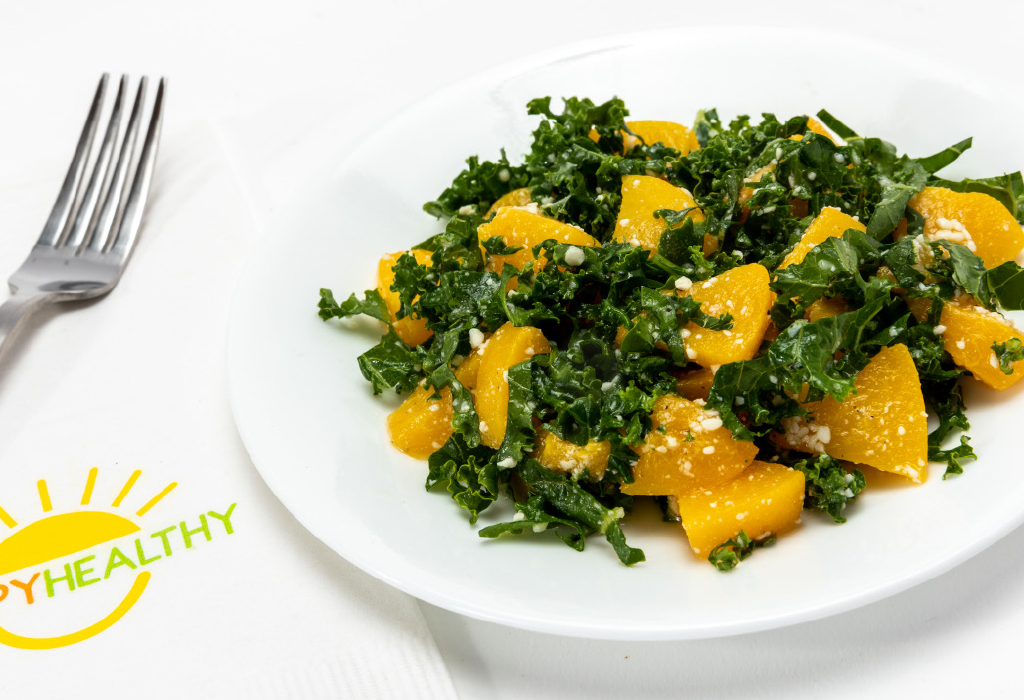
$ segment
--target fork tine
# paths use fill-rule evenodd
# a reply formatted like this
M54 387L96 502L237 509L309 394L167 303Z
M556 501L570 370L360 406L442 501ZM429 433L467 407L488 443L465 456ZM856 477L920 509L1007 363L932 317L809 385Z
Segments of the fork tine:
M76 214L74 222L62 245L77 249L85 238L94 215L104 187L108 184L109 168L119 130L123 99L127 88L128 76L122 75L109 121L94 168Z
M99 83L76 149L74 157L66 176L60 192L37 244L44 246L53 246L59 241L71 214L98 123L100 110L109 75L104 73Z
M105 199L87 245L87 250L100 253L104 248L113 229L120 204L126 192L128 180L127 175L132 159L141 120L141 113L147 87L147 77L141 77L118 158L111 181L107 189Z
M161 78L158 88L146 137L142 149L136 173L124 211L119 229L110 251L124 260L130 255L136 241L150 187L157 154L157 150L162 124L162 116L166 79Z

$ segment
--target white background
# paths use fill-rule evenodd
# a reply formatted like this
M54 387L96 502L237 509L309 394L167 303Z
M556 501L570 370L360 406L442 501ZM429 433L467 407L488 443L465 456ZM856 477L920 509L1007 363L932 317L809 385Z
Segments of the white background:
M242 260L279 209L301 188L307 173L381 122L435 89L484 69L551 46L651 26L700 32L702 26L740 23L765 27L763 45L722 47L751 55L751 79L786 82L800 67L771 64L773 27L845 27L851 33L953 60L1018 93L1020 36L1024 9L1012 2L939 3L601 2L322 2L20 3L0 3L0 267L14 269L33 239L51 204L94 81L102 71L169 76L168 117L161 153L161 172L177 174L176 182L158 179L152 213L184 186L207 187L193 206L209 208L211 222L228 198L244 216L206 233L205 241L224 264L222 277L197 279L183 268L180 280L209 286L209 304L184 310L174 307L174 287L162 289L140 321L134 356L138 408L174 394L174 374L185 360L192 370L218 377L222 354L210 355L198 339L182 343L196 314L212 329L222 323ZM470 620L426 605L420 605L462 697L810 697L983 695L1016 687L1019 631L1024 625L1024 557L1017 532L951 572L886 601L818 622L735 638L683 643L594 642L528 633ZM227 654L212 636L241 637L271 628L284 640L312 634L327 651L343 631L324 626L325 610L301 602L331 596L373 599L370 580L353 589L350 568L298 527L243 463L244 493L221 484L215 471L239 452L204 450L203 433L232 431L222 385L213 380L200 395L175 398L180 426L130 425L149 440L138 458L170 474L158 454L208 463L210 508L223 508L222 500L249 498L249 528L264 538L240 547L273 549L277 566L261 563L246 573L208 558L202 595L189 604L165 591L166 609L145 612L156 631L172 616L204 616L212 626L184 640L149 634L135 667L163 654L169 674L217 672L202 662ZM87 361L104 362L102 310L111 298L86 310L98 327L76 327L71 315L49 317L17 355L0 365L0 410L7 447L0 449L0 468L14 469L7 457L33 453L16 441L19 428L54 419L74 420L74 408L56 405L61 375L32 365L27 354L67 346L66 363L85 361L71 349L84 336ZM81 451L108 443L36 445L37 464L88 468ZM231 605L232 586L266 586L268 606L257 614ZM145 237L137 259L157 263L174 227L148 226L167 235ZM16 657L0 655L4 674L19 689ZM714 76L713 66L695 66L691 91ZM86 697L120 695L101 682L81 689ZM298 666L309 659L289 658L286 652L253 657L253 665L271 658ZM103 381L81 381L80 394L102 396ZM33 674L59 667L52 661L31 661ZM111 660L108 674L133 660ZM185 449L182 435L198 435Z

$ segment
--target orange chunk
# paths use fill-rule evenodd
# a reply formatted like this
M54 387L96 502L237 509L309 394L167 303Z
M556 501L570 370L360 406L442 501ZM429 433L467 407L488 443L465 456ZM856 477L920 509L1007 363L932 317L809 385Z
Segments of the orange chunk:
M691 322L681 331L689 359L705 367L752 359L756 355L768 325L771 296L768 270L757 263L731 269L711 279L694 284L688 294L699 303L704 313L713 316L732 314L732 330L713 331L705 329Z
M424 459L442 446L452 434L453 403L451 390L447 387L438 392L440 398L430 399L436 392L419 385L395 411L388 416L387 422L392 444L404 454L419 459ZM474 351L455 370L455 377L470 390L475 386L482 354Z
M744 183L759 183L766 174L775 172L776 163L773 162L756 170L754 173L744 178ZM754 195L754 188L745 184L740 190L738 198L738 203L742 205Z
M705 411L702 405L674 395L665 395L656 400L651 416L653 428L645 437L645 443L638 448L639 458L633 469L634 483L621 485L622 492L632 495L681 495L693 489L723 483L735 477L747 467L759 451L753 443L735 440L716 412Z
M622 132L624 150L629 151L637 145L641 138L646 145L652 145L659 143L678 150L683 157L691 151L699 149L699 143L694 132L682 124L666 121L646 121L626 121L626 125L634 134ZM589 132L589 138L595 142L599 141L599 135L595 128Z
M388 416L387 423L392 444L406 455L419 459L425 459L444 444L452 434L453 407L451 391L447 386L439 392L439 398L431 399L435 391L419 385L398 408Z
M792 251L784 259L777 269L782 269L791 265L800 263L811 249L823 242L829 237L841 237L845 231L852 228L862 232L866 232L866 226L848 215L833 207L825 207L814 219Z
M995 389L1002 390L1011 386L1024 377L1024 360L1011 364L1012 374L1004 374L999 367L999 361L991 347L995 343L1004 344L1012 337L1024 342L1024 335L1008 319L977 304L975 299L969 295L962 295L951 301L944 303L940 317L939 327L945 348L957 365L970 371L978 380ZM925 319L932 303L923 299L909 299L908 304L919 321Z
M518 207L530 205L532 200L529 188L523 188L512 190L498 198L491 206L485 214L485 218L489 218L492 214L505 207Z
M512 247L520 246L524 249L509 255L488 255L487 260L487 268L500 274L505 264L511 264L520 270L533 259L532 247L549 239L553 239L560 243L582 246L600 246L599 241L577 227L522 209L508 207L500 210L490 222L482 224L478 229L478 238L480 242L496 236L502 236L505 245ZM541 270L548 263L545 255L536 261L536 270Z
M927 442L927 421L919 376L906 345L899 344L881 350L855 378L855 392L841 403L830 397L806 405L810 420L799 418L784 419L785 433L776 435L776 440L795 450L803 452L826 452L835 458L868 465L884 471L900 474L920 483L926 476Z
M624 133L624 147L626 151L631 150L638 142L636 137L642 139L645 144L652 145L659 143L679 151L681 155L685 156L691 151L699 148L695 132L681 124L668 121L627 121L626 125L637 137Z
M926 187L910 200L908 205L925 218L924 235L931 240L943 238L968 245L983 260L986 267L991 268L1015 258L1024 247L1024 232L1014 217L999 201L987 194L974 192L962 193L940 187Z
M837 316L852 310L842 297L822 297L810 305L807 310L805 316L809 322L814 322L826 318Z
M676 389L679 394L685 398L694 401L698 399L707 400L714 378L714 373L711 369L705 368L688 370L681 373L676 380Z
M690 193L656 177L635 175L623 176L622 185L622 200L618 218L612 237L614 241L628 243L656 252L667 222L663 219L654 217L654 212L660 209L682 210L692 208L687 216L695 222L705 221L705 217ZM705 235L704 250L706 255L717 246L717 239Z
M808 131L814 132L827 138L834 143L836 143L835 139L824 126L820 121L812 117L808 117L807 127Z
M588 472L594 480L601 480L607 468L611 447L609 441L592 441L582 447L565 440L546 430L540 430L538 446L533 455L542 465L553 471L567 473L577 476L584 470Z
M432 336L433 332L426 328L426 320L415 316L408 316L397 320L397 314L401 306L399 292L390 290L395 278L393 267L404 253L400 252L383 256L378 265L378 291L382 296L389 311L395 332L403 342L411 346L419 345ZM430 265L432 252L420 249L410 251L420 265Z
M805 478L803 473L780 464L755 461L736 478L723 484L694 490L678 498L678 509L691 547L696 555L705 557L716 547L733 538L743 531L753 539L758 540L769 535L778 535L793 529L799 522L804 502Z
M500 446L506 433L509 390L507 374L509 368L536 355L550 353L550 345L540 330L531 326L515 327L509 322L499 328L487 341L482 353L476 385L475 402L480 421L481 440L483 444L496 449Z

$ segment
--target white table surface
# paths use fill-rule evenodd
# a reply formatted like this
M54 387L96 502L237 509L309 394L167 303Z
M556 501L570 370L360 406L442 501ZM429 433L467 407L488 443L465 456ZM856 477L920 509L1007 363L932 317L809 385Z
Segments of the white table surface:
M229 239L234 259L252 247L275 214L302 186L307 173L324 158L425 94L477 71L554 45L653 25L699 32L704 25L741 23L766 27L764 46L731 47L755 55L771 48L771 26L848 27L853 33L931 53L953 56L1014 92L1019 92L1019 32L1024 7L1014 2L906 2L895 8L884 2L846 3L696 2L470 2L215 2L187 0L159 5L131 2L41 4L0 1L0 216L0 267L13 269L49 210L92 84L102 71L170 76L168 118L160 159L182 171L197 147L217 149L229 167L247 214L246 234ZM621 643L572 639L525 632L468 619L425 604L420 605L462 698L722 697L951 697L969 689L977 697L1018 686L1018 630L1024 627L1024 549L1017 545L1018 531L953 571L897 596L843 615L774 631L709 641L670 643ZM301 606L302 588L331 586L333 571L348 566L299 527L260 484L252 470L253 496L260 503L263 529L291 546L295 599L274 623L331 635L316 625L321 612ZM219 386L208 397L224 430L232 423ZM0 379L4 391L31 381L48 382L42 377ZM48 318L43 332L57 338L63 318ZM81 691L84 697L98 697L104 692L97 686ZM231 278L214 291L229 296Z

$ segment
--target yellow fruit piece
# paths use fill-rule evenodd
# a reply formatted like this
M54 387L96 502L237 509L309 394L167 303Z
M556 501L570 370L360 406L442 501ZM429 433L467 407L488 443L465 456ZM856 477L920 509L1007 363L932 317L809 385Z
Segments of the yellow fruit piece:
M476 409L480 419L481 440L483 444L496 449L502 444L506 431L509 390L507 372L509 368L536 355L550 352L550 345L540 330L534 327L515 327L510 323L505 323L491 336L483 350L477 380L475 398Z
M397 320L397 313L401 306L399 293L390 289L396 278L392 268L404 253L400 252L383 256L378 265L378 291L382 296L389 311L395 332L405 343L411 346L419 345L432 336L433 332L426 328L426 320L415 316L408 316ZM430 265L432 252L420 249L410 251L420 265Z
M493 203L486 213L484 218L489 218L492 214L505 207L515 207L526 206L530 204L532 200L529 188L524 187L513 190L503 195Z
M627 121L626 125L637 137L633 137L629 134L624 134L624 147L627 152L638 144L637 136L646 144L651 145L659 143L679 151L683 157L691 151L699 148L695 133L687 127L678 123L667 121Z
M976 303L975 299L968 295L963 295L943 304L939 325L944 328L941 334L945 348L957 365L970 371L978 380L995 389L1002 390L1008 388L1024 377L1024 360L1011 364L1012 374L1004 374L999 367L999 361L991 347L995 343L1004 344L1012 337L1024 342L1024 335L1010 321ZM908 304L918 320L925 320L932 303L923 299L909 299Z
M655 253L666 226L664 219L654 217L654 212L660 209L682 210L692 208L687 216L695 222L705 221L705 217L690 193L656 177L635 175L623 176L622 185L622 199L618 219L612 235L612 240L642 247ZM704 251L707 256L717 246L717 240L705 235Z
M540 430L538 446L533 455L543 466L553 471L577 475L585 470L597 481L601 480L607 468L611 447L609 441L591 441L585 446L579 446L565 440L546 430Z
M639 459L633 469L634 483L621 485L622 492L632 495L682 495L695 488L721 484L735 477L747 467L759 451L753 443L735 440L728 428L723 427L721 419L716 412L705 411L702 405L674 395L665 395L656 401L651 416L653 428L645 437L645 443L638 448Z
M841 403L830 397L806 405L810 421L800 418L787 418L783 422L787 432L776 435L776 440L795 450L803 452L826 452L835 458L868 465L884 471L900 474L919 484L926 477L927 441L927 421L919 376L906 345L900 344L882 349L855 378L856 393L851 394Z
M698 399L707 400L714 378L714 372L706 367L693 370L687 370L680 373L676 380L676 391L685 398L694 401Z
M848 215L833 207L825 207L814 219L797 244L783 260L778 269L782 269L791 265L800 263L811 249L823 242L829 237L841 237L845 231L852 228L862 232L866 232L866 226Z
M506 246L524 248L518 252L508 255L488 255L486 268L500 274L505 264L510 264L521 270L533 258L532 247L549 239L553 239L560 243L582 246L599 246L600 242L581 229L526 210L514 208L502 208L490 222L482 224L478 229L478 238L480 243L495 236L501 236ZM547 264L547 256L542 256L536 263L535 270L540 271Z
M996 267L1004 262L1015 259L1024 247L1024 232L1014 217L999 201L987 194L974 192L962 193L940 187L925 187L921 192L911 198L908 205L925 218L924 235L929 239L947 238L959 242L963 241L961 228L965 229L974 245L976 253L988 268Z
M645 121L626 121L626 125L634 134L622 132L624 150L629 151L637 145L640 139L649 146L659 143L678 150L683 157L691 151L699 149L699 143L694 132L682 124L666 121ZM599 141L599 134L594 128L589 133L589 138L595 142Z
M836 143L835 139L831 134L824 126L823 124L813 117L808 117L807 128L808 130L823 136L827 138L834 143Z
M813 322L826 318L830 318L851 311L850 307L842 297L832 297L834 298L823 297L811 304L808 308L805 315L808 321Z
M732 330L711 331L691 322L681 331L689 359L705 367L752 359L758 351L769 322L768 314L771 304L771 293L769 289L769 275L767 269L756 263L732 269L706 281L693 284L688 295L698 301L703 312L711 316L732 315Z
M435 391L419 385L395 411L388 416L387 421L392 444L403 453L418 459L424 459L442 446L452 434L453 403L451 391L447 386L439 392L439 398L431 400ZM456 379L471 390L475 387L481 360L481 352L472 352L455 370Z
M444 444L452 434L453 405L451 391L446 387L439 392L439 398L431 400L434 390L419 386L406 399L401 406L388 416L387 423L392 444L406 455L419 459L425 459Z
M750 175L744 178L744 183L759 183L766 174L774 172L777 163L771 163L760 168ZM738 202L741 206L754 195L754 188L746 185L739 191Z
M705 557L716 547L735 537L742 531L756 541L770 535L778 535L793 529L799 522L803 506L805 487L804 473L779 464L755 461L735 479L723 484L694 490L678 498L678 509L691 547L696 555Z

